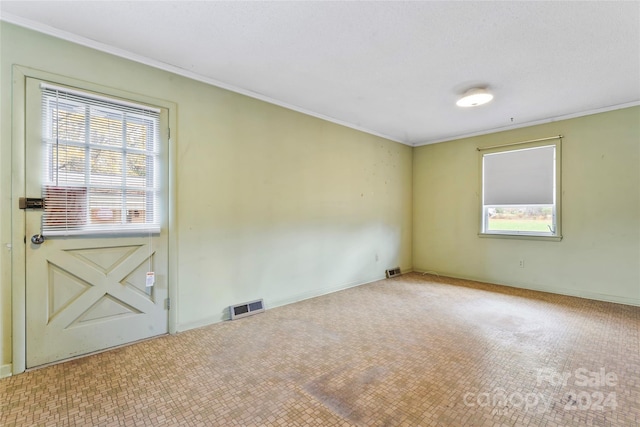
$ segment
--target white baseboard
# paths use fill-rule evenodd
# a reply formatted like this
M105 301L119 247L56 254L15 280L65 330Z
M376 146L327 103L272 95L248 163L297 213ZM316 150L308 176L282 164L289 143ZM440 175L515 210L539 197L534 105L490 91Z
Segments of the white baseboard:
M286 298L275 300L264 300L265 308L270 309L294 303L324 295L362 285L385 279L385 276L377 276L365 280L364 282L358 281L336 286L328 287L298 294ZM177 332L181 332L202 327L229 320L230 318L229 313L220 317L210 317L193 322L178 325Z
M200 320L177 325L176 332L178 333L207 326L224 321L225 320L229 320L222 317L208 317Z
M541 286L532 285L520 283L502 283L490 279L460 275L444 272L436 272L432 270L426 270L414 269L413 271L417 273L424 273L453 278L469 280L480 282L493 284L510 287L530 290L575 297L634 306L640 306L640 298L631 298L605 294L559 287Z
M371 283L385 279L384 275L368 279L363 282L358 281L345 284L338 286L329 287L316 290L295 295L291 297L279 300L271 301L267 308L274 308L298 302L343 290Z
M12 364L6 364L4 365L0 365L0 378L3 378L8 377L12 375Z

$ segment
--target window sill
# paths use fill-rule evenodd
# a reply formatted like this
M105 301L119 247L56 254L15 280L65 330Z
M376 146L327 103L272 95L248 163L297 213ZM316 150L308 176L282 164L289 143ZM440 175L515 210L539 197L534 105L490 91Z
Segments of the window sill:
M478 236L482 238L490 238L507 239L528 240L549 241L558 242L562 240L562 236L548 236L540 235L518 234L496 233L478 233Z
M130 236L140 235L143 236L147 236L151 234L160 234L161 230L159 227L152 227L148 228L127 228L108 230L110 229L89 229L73 230L49 231L45 233L46 237L51 237L53 238L58 237L91 236L103 237Z

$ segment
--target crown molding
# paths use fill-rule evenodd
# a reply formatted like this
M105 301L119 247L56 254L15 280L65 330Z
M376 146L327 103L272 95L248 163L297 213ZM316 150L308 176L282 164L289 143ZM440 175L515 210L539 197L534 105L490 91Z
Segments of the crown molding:
M9 23L73 43L158 69L252 98L355 130L412 147L417 147L467 138L538 125L621 109L640 105L640 101L637 101L553 117L469 133L434 139L425 140L421 142L413 143L406 141L357 125L278 100L262 94L201 75L185 69L106 44L8 13L1 13L0 20Z
M627 103L620 104L564 115L551 117L539 120L532 121L501 127L494 128L466 134L456 135L440 139L428 140L418 143L412 144L412 146L416 147L451 141L472 137L480 136L511 130L539 125L596 114L623 109L636 106L640 106L640 100Z
M15 25L73 43L158 69L236 93L275 105L329 122L388 140L411 146L408 142L350 123L285 102L270 97L259 93L204 76L164 62L156 60L122 49L90 39L40 23L8 13L2 13L0 20Z

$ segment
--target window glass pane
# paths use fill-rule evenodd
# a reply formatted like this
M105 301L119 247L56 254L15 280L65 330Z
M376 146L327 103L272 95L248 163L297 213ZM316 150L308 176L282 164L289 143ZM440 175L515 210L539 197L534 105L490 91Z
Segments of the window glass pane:
M45 199L45 207L47 214L43 219L43 226L46 228L70 227L80 227L86 225L87 219L87 192L85 187L69 187L51 186L47 185L44 189L43 195Z
M85 182L85 168L86 164L84 147L65 145L65 144L49 145L49 150L51 154L51 161L52 173L49 180L56 182L60 185L83 185Z
M91 133L91 143L97 145L122 146L123 134L123 115L119 114L109 113L100 109L92 108L91 113L90 125Z
M86 130L85 109L82 105L66 102L59 102L56 109L55 99L50 103L51 107L52 122L49 128L51 131L47 136L50 138L56 138L61 141L80 142L84 142L86 135Z
M149 127L148 123L132 122L130 117L126 125L126 140L127 148L142 150L146 150L148 149L153 150L153 147L146 147L150 136Z
M122 190L106 189L92 189L89 194L89 205L91 218L91 222L97 224L120 224L122 221Z
M94 185L122 185L123 161L123 153L109 150L95 149L90 149L90 161L91 171L90 182Z
M147 160L151 161L152 159L146 155L140 154L127 154L127 176L134 178L145 178L147 169ZM144 182L138 181L136 185L140 185L144 186ZM128 185L132 182L136 182L136 181L127 180Z
M487 207L487 231L509 231L522 232L549 233L555 228L553 222L553 206L515 206L511 207Z
M126 219L127 223L144 223L146 220L146 216L148 205L147 193L143 191L126 191L126 207L127 217Z

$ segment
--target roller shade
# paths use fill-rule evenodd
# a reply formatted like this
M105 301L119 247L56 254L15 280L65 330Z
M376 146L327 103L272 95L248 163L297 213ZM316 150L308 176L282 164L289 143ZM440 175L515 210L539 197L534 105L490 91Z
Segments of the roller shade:
M483 205L554 205L555 167L555 145L532 148L506 151L483 154Z
M43 197L45 201L42 229L44 235L64 235L129 232L158 232L160 228L158 205L160 176L159 159L159 110L127 102L61 88L42 85Z

